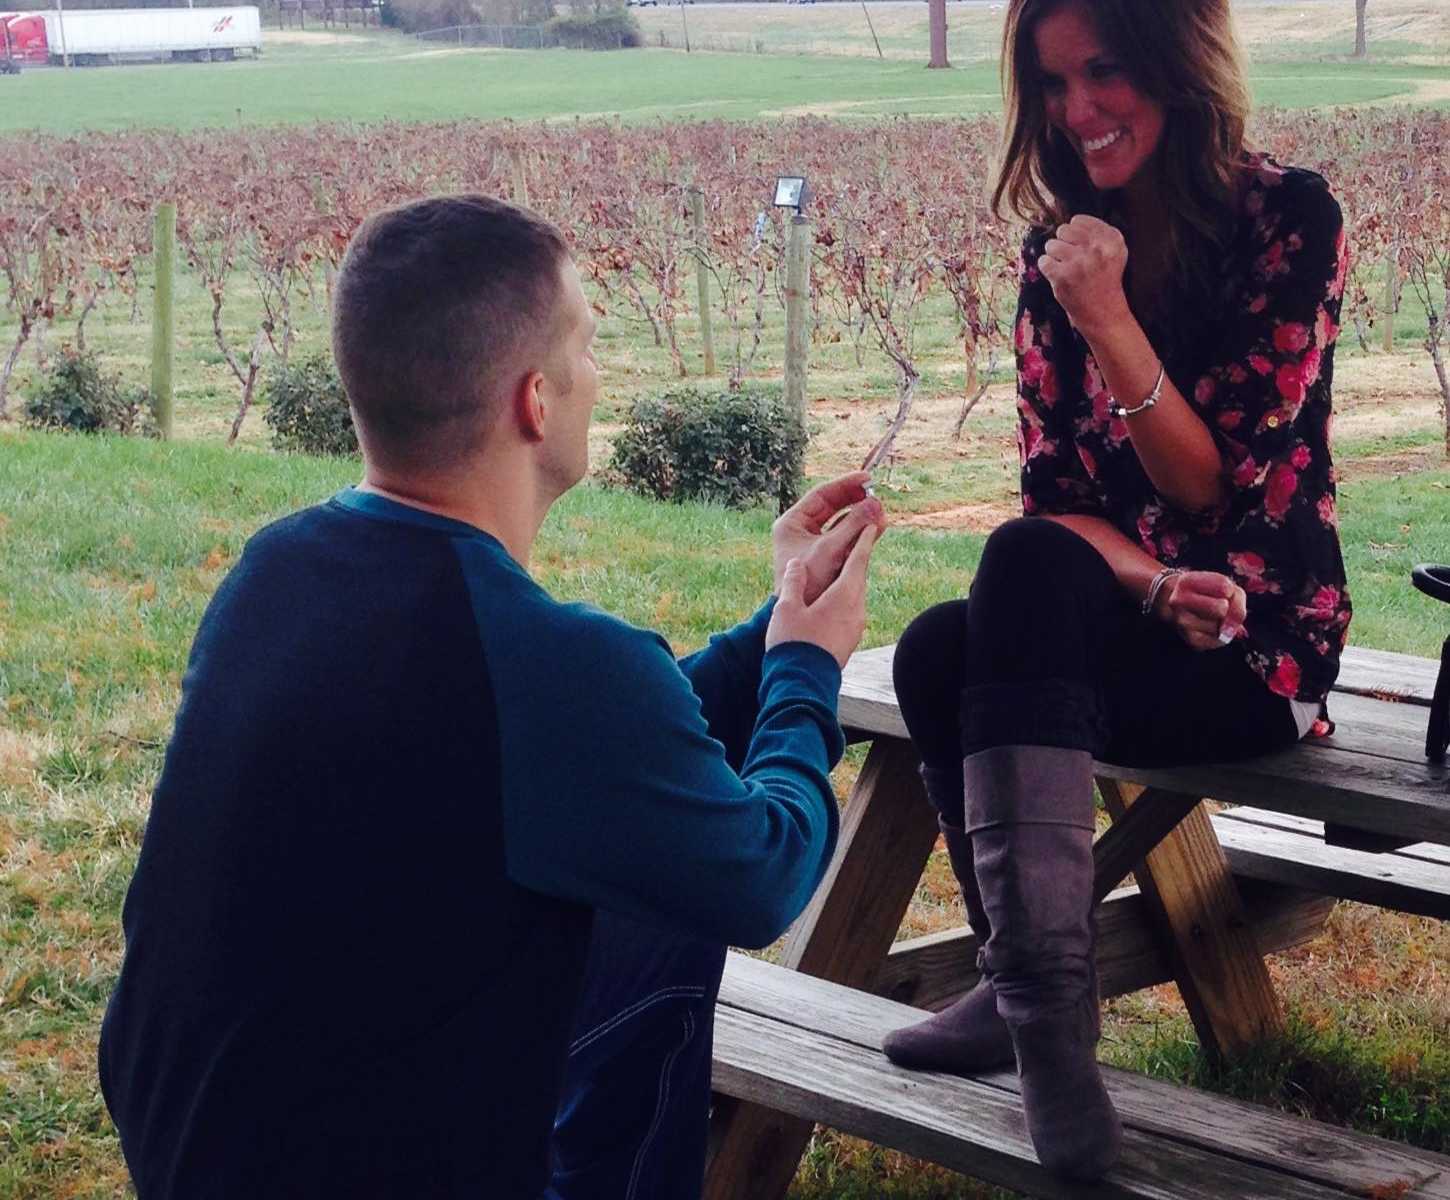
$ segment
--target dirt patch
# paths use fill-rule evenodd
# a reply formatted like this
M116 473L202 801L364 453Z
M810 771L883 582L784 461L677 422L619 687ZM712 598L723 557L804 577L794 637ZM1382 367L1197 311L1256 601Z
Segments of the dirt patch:
M1437 443L1394 452L1339 461L1336 464L1341 480L1354 480L1366 478L1385 478L1441 469L1446 466L1446 455L1443 447Z
M1005 522L1021 515L1020 504L983 502L891 517L894 526L987 534Z
M1392 435L1439 428L1441 419L1440 397L1433 367L1427 354L1397 353L1348 356L1336 360L1334 385L1336 438L1357 438Z

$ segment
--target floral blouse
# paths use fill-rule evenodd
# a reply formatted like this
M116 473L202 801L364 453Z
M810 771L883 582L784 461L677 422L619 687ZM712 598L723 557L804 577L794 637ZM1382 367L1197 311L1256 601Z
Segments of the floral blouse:
M1086 341L1072 328L1036 263L1049 232L1034 229L1024 242L1014 342L1018 375L1019 442L1025 514L1092 514L1106 519L1166 566L1215 571L1232 577L1248 594L1247 637L1236 644L1273 692L1292 699L1322 702L1336 677L1351 613L1337 531L1335 474L1330 455L1332 362L1348 259L1340 208L1321 177L1256 154L1246 156L1237 227L1222 259L1217 294L1178 303L1143 324L1171 379L1208 427L1220 449L1229 490L1221 508L1189 513L1158 494L1134 451L1124 420L1109 416L1110 395Z

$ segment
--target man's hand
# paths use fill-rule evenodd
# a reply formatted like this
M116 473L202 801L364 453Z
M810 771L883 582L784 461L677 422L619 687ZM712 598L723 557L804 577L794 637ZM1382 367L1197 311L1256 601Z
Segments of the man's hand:
M1095 328L1104 328L1131 315L1123 285L1128 252L1124 237L1117 228L1095 217L1080 214L1056 229L1055 235L1047 240L1037 265L1074 326L1090 341Z
M874 527L876 537L885 531L886 523L884 509L880 502L866 492L871 473L860 470L817 486L777 519L772 529L775 592L780 593L787 564L793 559L799 559L805 571L804 601L810 605L838 577L861 531L868 526ZM849 509L829 530L823 531L834 517Z
M793 558L786 565L777 602L766 635L766 650L785 642L805 642L819 646L831 654L842 668L859 643L865 628L867 567L878 534L875 524L867 524L858 534L835 580L812 603L806 600L807 569L802 558Z
M1160 592L1154 606L1155 615L1172 625L1185 643L1195 650L1216 650L1243 635L1246 612L1246 593L1230 578L1218 572L1190 571L1169 579Z

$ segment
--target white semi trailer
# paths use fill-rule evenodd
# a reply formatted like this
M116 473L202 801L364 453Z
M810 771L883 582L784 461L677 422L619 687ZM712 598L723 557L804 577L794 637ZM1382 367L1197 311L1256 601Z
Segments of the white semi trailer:
M242 49L255 55L261 52L261 27L258 7L252 6L216 8L167 8L45 11L33 14L44 19L47 58L51 63L60 63L65 55L78 66L152 58L175 58L201 61L230 60Z

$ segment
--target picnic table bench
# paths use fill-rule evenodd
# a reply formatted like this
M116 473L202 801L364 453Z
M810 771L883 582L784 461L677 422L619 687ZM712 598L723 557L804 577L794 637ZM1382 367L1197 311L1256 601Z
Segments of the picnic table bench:
M894 1068L879 1051L882 1035L954 1000L975 982L975 943L966 929L893 943L939 833L890 682L891 646L854 655L844 674L839 714L850 739L872 743L843 815L837 852L817 895L787 936L778 965L731 954L717 1012L714 1078L717 1101L705 1195L711 1200L771 1200L784 1195L816 1122L1039 1196L1250 1197L1315 1200L1348 1195L1450 1200L1450 1159L1124 1072L1106 1074L1127 1131L1123 1162L1094 1188L1065 1182L1041 1170L1028 1141L1011 1071L969 1079ZM1099 972L1105 997L1174 980L1205 1049L1229 1057L1284 1029L1282 1012L1262 956L1315 938L1337 897L1442 919L1450 918L1450 770L1425 758L1425 727L1438 664L1411 656L1350 650L1330 702L1336 733L1247 762L1150 769L1098 762L1098 786L1113 822L1095 843ZM1211 813L1205 799L1235 806ZM1131 872L1138 886L1117 887Z

